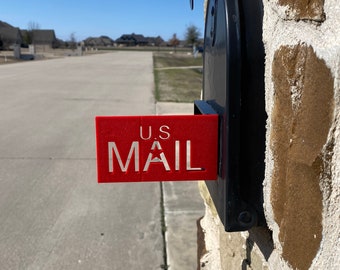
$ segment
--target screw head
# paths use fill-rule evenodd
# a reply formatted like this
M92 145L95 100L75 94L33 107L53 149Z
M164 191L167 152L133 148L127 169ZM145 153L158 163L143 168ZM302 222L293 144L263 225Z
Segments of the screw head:
M238 219L239 223L243 226L248 226L253 222L253 218L252 214L248 211L243 211L239 214Z

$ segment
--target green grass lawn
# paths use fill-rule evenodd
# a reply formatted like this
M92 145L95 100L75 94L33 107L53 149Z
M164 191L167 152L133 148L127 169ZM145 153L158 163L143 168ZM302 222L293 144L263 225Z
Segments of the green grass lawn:
M154 53L154 66L155 88L155 97L157 101L176 102L192 102L195 100L200 99L200 95L202 87L202 56L195 58L193 56L182 53ZM193 68L183 69L183 67L191 67L196 65L200 68ZM177 70L176 67L180 67ZM172 69L165 69L170 68Z

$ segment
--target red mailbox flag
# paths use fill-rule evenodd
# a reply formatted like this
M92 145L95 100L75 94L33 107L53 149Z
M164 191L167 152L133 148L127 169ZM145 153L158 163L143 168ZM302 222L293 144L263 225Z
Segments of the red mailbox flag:
M121 182L164 181L207 180L217 180L217 159L218 115L183 115L181 116L100 116L96 117L97 163L98 183Z

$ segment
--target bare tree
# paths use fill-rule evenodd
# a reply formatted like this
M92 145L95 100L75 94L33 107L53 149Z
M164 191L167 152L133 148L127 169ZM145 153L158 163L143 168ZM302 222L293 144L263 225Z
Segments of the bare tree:
M25 33L24 38L23 36L24 41L27 45L35 43L34 42L34 30L36 30L40 29L40 27L39 23L32 21L31 20L28 24L27 32Z
M31 31L40 29L40 24L36 22L32 21L31 20L28 24L28 30Z
M77 47L77 41L76 37L75 32L72 32L70 35L69 41L68 42L68 46L73 50L75 50Z

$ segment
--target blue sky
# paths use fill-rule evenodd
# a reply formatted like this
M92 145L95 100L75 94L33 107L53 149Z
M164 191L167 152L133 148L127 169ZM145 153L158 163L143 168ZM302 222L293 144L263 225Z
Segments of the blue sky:
M22 29L27 29L30 21L39 24L40 29L54 29L58 38L65 40L69 39L71 33L75 33L77 40L80 41L90 36L94 36L107 35L113 39L117 39L123 34L128 34L132 33L141 34L145 36L156 36L160 35L164 40L169 40L175 32L178 38L183 39L185 35L186 28L190 25L195 25L200 30L202 38L204 30L204 19L203 6L204 0L195 0L195 7L193 11L190 9L189 0L85 0L81 1L75 0L22 0L14 1L9 0L2 1L0 9L0 20Z

